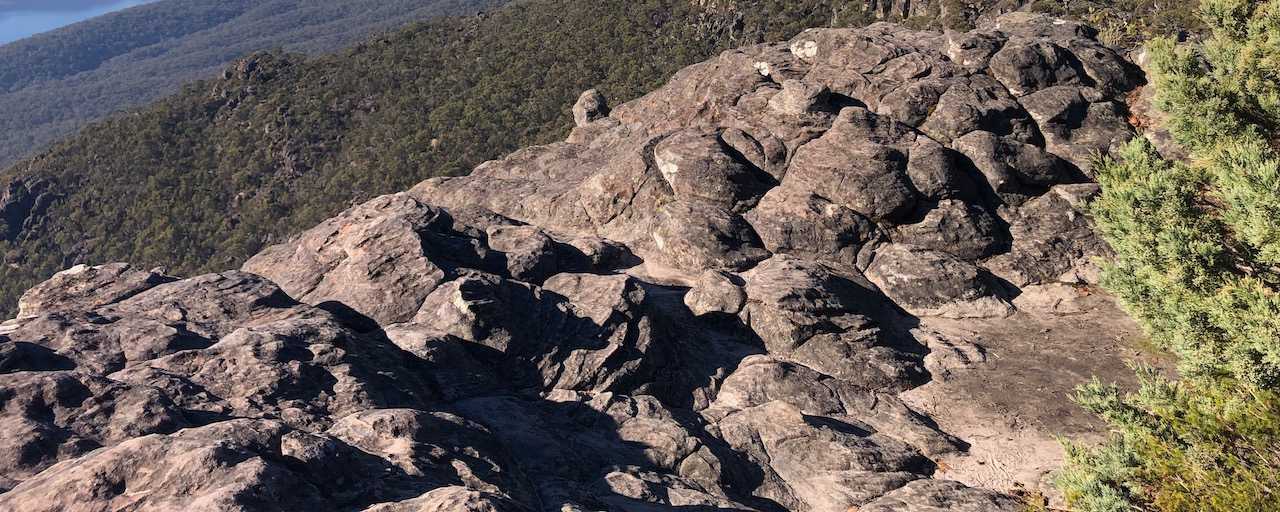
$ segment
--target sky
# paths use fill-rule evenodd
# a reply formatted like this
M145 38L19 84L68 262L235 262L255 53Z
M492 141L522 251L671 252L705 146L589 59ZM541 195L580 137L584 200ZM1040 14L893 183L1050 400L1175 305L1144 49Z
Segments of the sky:
M72 23L118 10L146 3L154 0L0 0L0 45L39 33L55 29Z

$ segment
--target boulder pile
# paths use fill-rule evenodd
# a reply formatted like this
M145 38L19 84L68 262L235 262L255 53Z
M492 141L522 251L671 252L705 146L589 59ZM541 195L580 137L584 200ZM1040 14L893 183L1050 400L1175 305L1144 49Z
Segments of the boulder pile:
M1013 12L969 34L921 32L883 23L860 29L813 29L788 42L740 48L684 70L650 95L611 108L600 93L589 90L573 108L576 127L566 141L522 150L461 177L428 180L409 191L371 200L256 256L239 270L182 279L118 264L68 269L23 295L18 318L0 325L0 510L66 510L619 511L676 510L801 511L1023 511L1025 503L1013 495L945 480L936 461L969 447L897 397L931 378L917 326L929 317L999 319L1016 313L1015 296L1095 280L1092 258L1107 254L1081 207L1097 189L1090 179L1092 157L1134 137L1122 98L1142 82L1142 73L1077 23Z

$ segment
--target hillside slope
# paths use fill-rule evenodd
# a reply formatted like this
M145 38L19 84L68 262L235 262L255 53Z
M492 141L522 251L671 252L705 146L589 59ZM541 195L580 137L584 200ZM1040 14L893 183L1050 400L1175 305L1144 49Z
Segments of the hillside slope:
M625 104L588 90L572 105L573 129L561 140L520 149L462 176L430 178L403 192L375 197L259 252L240 268L184 279L119 263L69 268L23 295L18 315L0 328L0 509L39 512L94 510L570 512L942 512L1026 512L1047 504L1012 492L1045 492L1043 478L1062 456L1052 433L1087 439L1103 432L1064 398L1067 388L1089 375L1127 375L1124 334L1135 329L1104 296L1092 293L1097 259L1108 254L1083 206L1099 189L1088 177L1093 157L1137 135L1121 102L1144 80L1136 68L1077 23L1014 12L977 31L942 34L880 23L857 29L809 29L784 42L742 46L680 70L664 85ZM244 75L284 68L278 62L243 66Z
M838 24L862 24L860 2L841 0L754 0L733 11L710 13L683 0L607 1L535 0L467 19L445 19L411 27L334 55L308 59L285 53L259 54L236 64L219 79L198 83L142 111L101 122L6 172L0 206L0 246L8 264L0 268L0 310L10 311L20 291L75 262L117 260L164 266L181 275L235 266L272 241L331 216L354 201L405 188L427 177L464 174L479 163L523 146L563 137L570 120L565 106L582 90L597 86L613 98L628 99L654 87L683 65L699 61L737 43L783 39L806 27L830 25L834 8Z
M212 76L232 60L258 50L281 48L291 51L317 53L337 50L367 38L370 34L399 27L407 23L443 15L463 15L505 3L505 0L330 0L299 2L292 0L226 0L215 2L196 0L163 0L95 18L0 47L0 136L0 166L5 166L93 121L121 109L141 105L177 91L183 83Z

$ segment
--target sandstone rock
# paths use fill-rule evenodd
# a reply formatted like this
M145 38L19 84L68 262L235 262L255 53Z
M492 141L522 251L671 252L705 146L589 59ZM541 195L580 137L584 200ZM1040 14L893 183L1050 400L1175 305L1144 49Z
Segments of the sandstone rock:
M364 512L521 512L532 510L499 495L472 490L461 486L451 486L434 489L419 497L395 503L384 503L367 508Z
M126 299L100 307L91 307L114 299L120 290L134 286L128 282L137 274L127 274L119 285L89 289L65 308L53 307L51 312L6 322L4 334L13 342L41 346L46 352L46 360L104 374L119 370L130 364L186 350L208 347L237 328L264 324L288 318L308 318L319 314L318 310L294 308L298 305L273 284L257 276L241 272L224 272L158 285L137 293ZM68 275L53 278L55 283L67 282ZM38 366L18 369L42 370L57 369ZM77 302L86 306L83 310L73 306Z
M916 190L925 199L931 200L958 199L972 202L979 199L979 188L973 178L961 164L955 152L922 136L913 150L912 158L907 167L907 174Z
M983 69L988 67L991 57L1002 48L1006 40L1003 34L997 32L981 31L960 32L948 31L946 35L947 45L946 51L947 55L953 62L970 69Z
M187 425L188 421L181 411L165 394L154 388L131 385L96 376L66 371L34 371L0 375L0 405L4 413L0 420L0 493L60 461L80 456L99 447L112 445L146 434L171 432Z
M747 222L732 212L708 204L679 201L661 206L657 213L656 225L651 235L660 260L676 268L695 270L711 268L731 270L740 270L768 257L769 253L763 248L758 236Z
M841 113L831 130L818 139L802 147L795 156L787 176L787 181L800 181L811 190L874 221L895 219L909 212L918 198L906 173L909 159L909 147L914 141L914 134L891 120L882 118L863 109L846 108Z
M1087 171L1091 168L1092 160L1097 153L1108 153L1117 149L1133 137L1133 130L1126 120L1118 103L1101 98L1099 92L1093 89L1067 86L1057 86L1044 89L1021 99L1023 105L1036 121L1045 137L1045 149L1071 162L1079 168Z
M838 275L821 265L787 256L775 256L742 275L749 302L740 315L760 338L770 353L786 356L829 375L836 376L867 388L891 387L912 381L920 375L919 360L886 344L882 333L873 317L881 312L882 302L871 289L871 285L859 276L851 278Z
M940 316L950 318L978 318L1007 316L1013 312L1011 305L1000 296L1000 287L977 267L945 253L896 244L880 248L867 272L867 277L902 308L916 316Z
M635 310L643 296L621 276L614 282L617 286L595 289L580 287L583 296L570 291L564 279L554 278L550 283L559 291L576 297L548 293L537 287L487 274L471 274L441 286L426 299L413 321L431 330L484 346L507 365L507 378L517 387L531 387L544 390L605 390L619 381L639 378L636 374L644 370L645 353L653 342L645 320L626 313Z
M1049 283L1047 284L1026 286L1022 288L1021 293L1013 299L1013 304L1020 310L1044 314L1063 315L1077 314L1086 310L1083 299L1091 293L1083 286L1061 283Z
M954 452L961 449L961 442L940 431L924 417L913 411L892 394L867 389L857 383L829 376L802 365L781 360L774 356L749 356L723 383L714 403L701 412L706 418L717 422L732 413L778 401L797 407L806 415L835 418L881 432L886 435L909 442L931 456Z
M1027 505L1022 500L988 490L969 488L960 483L943 480L916 480L860 508L860 512L1011 512L1026 510Z
M583 317L590 319L598 325L605 325L617 315L624 317L638 317L641 312L640 306L645 302L646 294L639 282L625 275L605 275L564 273L555 276L543 285L543 289L567 298L572 311Z
M0 495L0 508L36 512L49 511L110 509L124 507L142 511L179 510L324 509L327 501L319 487L287 466L278 451L279 439L289 429L278 423L269 421L233 420L173 434L138 437L111 448L95 451L74 463L56 466Z
M844 206L836 204L818 195L788 185L771 190L746 217L760 237L765 248L774 253L785 253L807 258L849 263L853 262L864 245L877 237L875 226L863 216Z
M1057 85L1085 85L1083 73L1077 70L1080 64L1073 54L1061 46L1044 40L1027 40L1015 39L1008 42L990 58L989 64L992 75L999 80L1016 96L1021 96Z
M187 410L213 416L278 418L295 428L321 429L340 417L362 410L381 407L419 406L432 397L429 391L412 377L391 378L380 372L408 372L401 362L401 353L388 342L377 340L358 340L354 334L330 319L315 318L304 320L288 320L237 330L205 349L183 351L129 367L111 375L120 381L159 388ZM351 343L360 343L358 352L344 349Z
M591 89L582 93L572 109L575 122L577 126L584 126L591 122L608 116L609 110L606 99L601 93L594 89Z
M830 91L824 86L806 83L799 80L791 79L783 82L781 91L772 97L769 101L769 108L781 114L788 115L802 115L808 113L822 111L828 108L828 104Z
M780 182L785 175L788 155L788 149L785 143L766 129L754 128L751 133L739 128L729 128L720 133L720 140L757 168L766 172L776 181Z
M946 83L945 91L939 95L935 106L924 122L918 128L930 137L940 142L948 143L968 133L979 130L986 131L1027 143L1037 142L1039 135L1034 121L1020 101L1009 94L1004 85L988 75L974 75L970 77L952 79Z
M18 318L77 309L91 309L117 302L174 279L154 272L144 272L132 269L128 264L115 263L93 267L80 265L56 274L51 278L24 293L18 303Z
M999 220L994 215L977 205L954 200L944 200L929 208L920 221L898 227L894 235L895 239L901 242L928 249L945 252L964 260L976 260L1008 249L1010 240Z
M509 472L513 465L507 458L503 446L483 427L454 414L406 409L382 409L365 411L344 417L327 430L327 434L354 448L383 460L407 477L403 483L385 480L381 483L388 487L403 485L407 489L458 486L496 496L514 496L520 501L528 501L531 497L515 474Z
M634 478L609 477L614 468L628 468L665 473L664 481L642 484L655 490L647 493L627 492L633 500L671 506L683 491L699 488L701 497L715 496L727 503L721 485L721 462L681 419L650 396L563 393L553 395L551 400L528 402L512 397L481 398L459 402L459 409L465 415L484 419L484 423L505 445L519 448L514 454L542 502L591 509L591 504L617 495L617 489L635 486ZM604 480L593 488L573 484L601 476ZM672 487L678 490L673 493L666 491Z
M251 259L243 266L244 270L262 275L278 283L291 296L308 303L339 302L382 324L406 320L414 314L425 297L448 276L448 262L459 259L473 261L483 257L478 241L450 232L451 220L440 210L424 205L404 194L382 197L356 207L307 231L291 242L271 247ZM430 259L426 251L440 255Z
M985 131L974 131L955 140L952 145L957 151L965 155L984 179L987 188L1006 204L1017 205L1042 193L1045 187L1058 184L1087 182L1088 178L1072 165L1058 157L1036 146L1000 137Z
M559 271L560 256L556 242L539 228L532 226L493 226L487 229L487 241L489 248L499 252L504 256L507 274L514 279L536 283L544 280Z
M1086 38L1074 38L1066 41L1066 46L1080 63L1080 66L1092 82L1092 86L1105 94L1119 98L1144 82L1141 72L1136 65L1125 60L1114 50L1094 40Z
M845 512L918 478L930 468L928 460L905 444L842 422L805 416L796 408L782 402L771 403L734 413L719 422L719 428L727 443L767 470L761 484L754 491L756 495L770 499L788 508L828 512Z
M684 302L694 314L699 316L714 313L721 313L733 315L737 314L745 305L747 297L745 292L737 282L738 278L728 273L717 271L706 271L700 276L696 285L685 295Z
M654 159L663 177L671 187L676 197L683 200L706 202L726 209L741 212L755 205L761 195L773 185L772 177L746 163L742 162L731 153L732 149L723 142L719 134L694 131L683 131L664 139L654 147Z
M0 510L293 510L434 511L635 510L850 511L1021 510L1015 497L941 480L935 460L961 455L969 443L898 396L927 382L956 383L1000 363L999 345L941 328L948 322L1015 331L1028 318L1051 323L1096 304L1072 300L1098 278L1091 260L1109 250L1093 232L1083 206L1098 189L1086 175L1092 151L1107 151L1134 134L1119 102L1143 77L1085 26L1026 13L996 14L1013 4L1000 2L981 12L991 23L976 32L940 34L880 22L860 29L809 29L788 42L746 46L686 68L656 91L611 109L596 91L586 91L572 109L576 125L567 140L520 150L458 178L433 178L404 193L377 197L257 255L240 270L179 279L118 264L75 267L30 290L22 299L19 317L0 324ZM9 233L40 193L25 189L8 192L0 206ZM1014 311L1006 296L1034 315L1005 320Z
M1083 210L1088 197L1100 190L1096 184L1058 185L1049 192L1005 214L1014 241L1008 253L997 255L983 262L983 266L999 277L1019 287L1056 282L1064 276L1070 276L1067 281L1097 282L1090 279L1093 258L1107 255L1111 251L1092 229L1092 223Z

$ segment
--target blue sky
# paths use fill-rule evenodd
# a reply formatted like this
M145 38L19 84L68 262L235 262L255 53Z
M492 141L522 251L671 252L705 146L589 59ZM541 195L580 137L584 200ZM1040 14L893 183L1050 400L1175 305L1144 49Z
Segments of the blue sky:
M0 44L6 43L110 12L146 3L154 0L0 0Z

